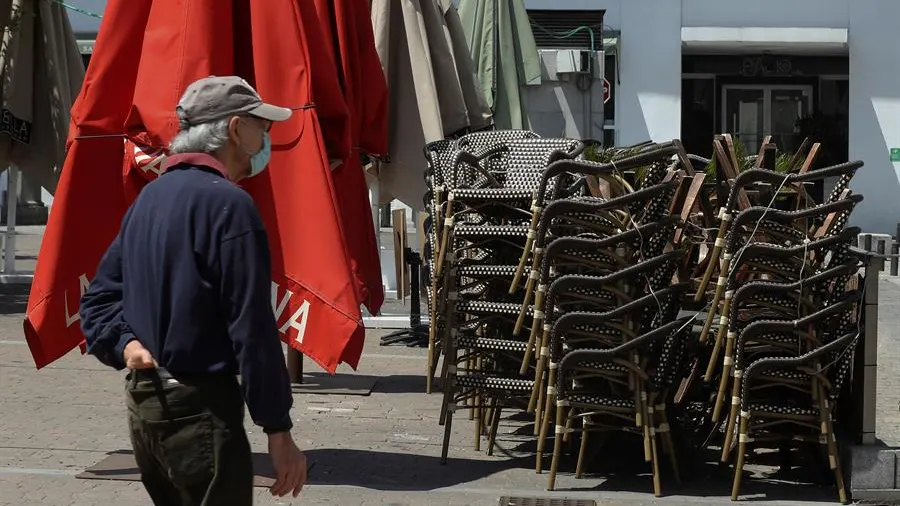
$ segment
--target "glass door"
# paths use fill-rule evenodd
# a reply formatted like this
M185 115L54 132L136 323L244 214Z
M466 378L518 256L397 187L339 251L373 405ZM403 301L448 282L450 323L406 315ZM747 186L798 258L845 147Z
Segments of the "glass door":
M770 100L770 112L771 116L769 133L773 136L773 140L781 151L792 153L799 147L802 140L800 136L800 128L797 121L810 113L811 86L793 88L773 88L769 90Z
M757 152L767 129L766 120L765 89L761 87L739 87L725 86L723 131L730 133L734 136L736 141L740 141L748 154Z
M747 155L756 154L765 135L772 135L780 151L791 153L798 148L801 141L798 120L809 114L812 108L812 87L808 85L728 85L723 87L723 131L732 133L743 145Z

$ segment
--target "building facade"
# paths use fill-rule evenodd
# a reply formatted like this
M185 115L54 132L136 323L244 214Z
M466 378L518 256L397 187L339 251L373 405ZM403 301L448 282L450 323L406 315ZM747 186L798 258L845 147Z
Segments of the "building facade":
M791 151L807 134L823 140L822 163L861 159L867 164L854 178L854 190L866 197L854 214L854 222L868 231L894 233L900 214L900 0L753 0L526 0L545 66L545 81L541 86L526 90L532 127L545 134L599 139L622 146L649 140L662 141L680 137L692 153L710 155L712 134L724 131L736 134L749 151L755 151L763 135L772 134L780 149ZM560 77L554 72L561 61L556 48L592 49L605 50L603 80ZM70 18L86 54L99 24L97 19L72 10ZM73 0L69 3L91 12L102 13L106 0Z
M710 155L712 136L718 132L734 132L750 151L755 152L763 135L772 134L780 149L791 151L807 134L823 140L822 163L862 159L866 165L854 178L853 189L866 198L854 213L854 223L867 231L893 233L900 221L900 28L900 0L759 0L752 2L709 0L524 0L529 11L546 16L546 11L556 11L555 34L570 33L590 11L602 10L607 81L613 85L603 124L604 140L621 145L681 138L692 153ZM538 41L547 51L555 42L551 40ZM547 31L538 26L535 36ZM535 115L543 108L537 103Z

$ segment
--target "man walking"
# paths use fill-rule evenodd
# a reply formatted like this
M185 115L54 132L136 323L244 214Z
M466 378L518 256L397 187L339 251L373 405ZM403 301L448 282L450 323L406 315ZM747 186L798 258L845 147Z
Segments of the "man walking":
M268 435L268 448L278 477L270 491L275 496L298 495L306 480L306 460L293 441L290 411L293 399L270 298L271 282L270 256L263 222L250 196L234 183L261 172L268 164L271 148L268 132L273 122L288 120L292 111L264 103L254 89L240 77L205 77L188 86L176 109L182 129L172 142L166 173L145 187L126 213L119 233L102 259L92 283L81 300L80 317L89 352L110 367L130 370L126 380L126 399L132 444L145 487L156 506L240 506L252 504L253 473L250 447L243 425L245 400L253 421Z

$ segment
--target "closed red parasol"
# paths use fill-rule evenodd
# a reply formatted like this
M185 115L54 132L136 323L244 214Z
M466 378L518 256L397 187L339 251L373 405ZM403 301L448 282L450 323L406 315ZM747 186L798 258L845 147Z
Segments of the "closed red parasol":
M344 243L328 156L346 157L349 149L346 108L341 97L318 96L317 78L327 82L327 58L325 76L317 75L313 63L322 60L314 51L303 21L301 7L294 0L268 0L264 2L207 0L155 1L151 1L120 0L109 3L88 75L115 81L116 88L85 86L76 104L104 121L102 134L128 134L124 145L121 137L94 141L103 143L105 158L98 160L94 143L92 155L70 150L59 192L54 208L40 257L25 328L39 368L75 347L81 339L79 328L70 321L76 312L78 279L84 285L95 270L97 262L117 230L126 206L143 185L157 176L164 148L176 131L175 105L187 84L202 76L237 74L254 84L266 101L296 109L292 119L272 129L273 155L269 170L245 183L265 219L272 245L273 283L271 298L283 339L332 373L342 358L355 368L359 357L343 357L351 337L362 328L359 302ZM142 23L127 23L137 7L147 5ZM322 136L317 108L320 97L329 137ZM103 41L114 37L124 49L105 49ZM76 130L81 131L80 116L72 111ZM127 98L119 98L120 89L124 80ZM111 95L116 106L108 105Z
M365 177L360 158L361 154L377 157L383 156L387 148L387 111L388 101L387 86L375 46L367 0L315 0L319 23L326 40L322 47L333 48L343 96L350 112L350 140L352 148L350 155L333 173L340 207L342 226L350 257L352 269L357 279L361 299L371 314L377 314L384 301L384 295L379 255ZM356 347L361 352L362 341Z
M31 289L24 326L25 335L37 368L44 367L70 351L83 341L78 314L80 296L85 290L100 258L118 230L120 219L128 205L122 191L121 166L124 150L120 134L132 102L145 29L153 0L109 0L95 45L95 52L78 97L72 109L67 155L42 243Z
M310 25L312 13L307 3L290 0L268 0L264 2L251 2L252 39L255 85L262 96L269 102L296 108L315 102L316 107L301 109L273 135L274 152L270 168L263 176L249 180L247 187L257 201L273 241L273 266L279 286L277 291L273 288L276 312L288 342L332 373L342 359L352 367L357 367L359 355L343 356L353 334L361 335L362 324L359 301L341 230L339 203L335 195L328 156L343 160L348 154L331 148L326 155L324 138L319 123L319 106L332 122L343 101L337 86L330 88L338 96L326 95L321 82L329 83L329 60L333 66L333 59L324 50L324 37ZM341 139L332 123L325 124L332 148ZM314 63L322 62L324 72L318 75Z

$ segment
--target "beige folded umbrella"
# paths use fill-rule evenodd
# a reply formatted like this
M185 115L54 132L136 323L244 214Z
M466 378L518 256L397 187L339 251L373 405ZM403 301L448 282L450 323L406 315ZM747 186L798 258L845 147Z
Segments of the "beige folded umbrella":
M465 129L478 129L491 125L491 114L475 72L475 67L468 50L459 18L451 0L373 0L371 7L376 46L387 79L390 97L389 122L389 162L380 164L378 175L380 203L384 204L396 198L414 209L423 209L422 199L425 192L423 147L426 143L441 139Z
M0 0L0 26L3 30L2 46L0 46L0 82L3 86L0 101L0 171L14 163L29 178L53 193L65 158L65 145L70 117L70 109L80 89L84 76L84 65L65 9L60 3L44 0Z

